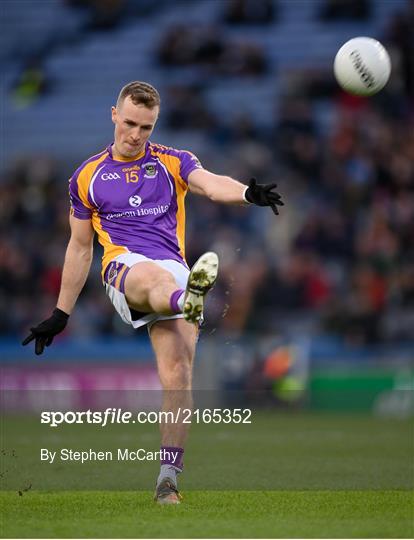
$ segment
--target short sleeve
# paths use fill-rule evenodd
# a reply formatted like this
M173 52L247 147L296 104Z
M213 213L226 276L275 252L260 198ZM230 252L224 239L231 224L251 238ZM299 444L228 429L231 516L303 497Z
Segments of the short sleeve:
M76 173L70 178L69 183L70 211L73 216L79 219L91 219L93 211L93 209L86 197L86 193L82 193L82 190L80 184L82 181L81 174Z
M191 172L196 169L201 169L203 168L198 158L192 153L188 151L180 151L180 175L183 180L188 184L188 177Z

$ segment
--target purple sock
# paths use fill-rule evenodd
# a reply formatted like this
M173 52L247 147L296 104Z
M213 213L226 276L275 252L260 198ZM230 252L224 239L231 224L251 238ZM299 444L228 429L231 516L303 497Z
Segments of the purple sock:
M175 313L181 313L182 309L178 306L178 301L183 293L185 292L184 289L179 289L172 293L172 294L170 298L170 304L171 310Z
M161 465L170 465L176 468L181 472L183 469L183 459L184 449L179 447L172 447L162 446L161 449L162 454L161 455Z

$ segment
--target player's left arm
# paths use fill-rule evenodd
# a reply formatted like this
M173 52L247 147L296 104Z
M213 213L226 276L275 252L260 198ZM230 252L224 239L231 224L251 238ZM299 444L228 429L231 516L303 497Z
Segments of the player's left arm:
M217 175L204 169L195 169L188 176L189 189L193 193L207 197L213 201L230 204L246 204L247 202L244 198L244 193L248 187L228 176Z
M207 197L213 201L229 204L239 204L239 205L252 203L261 206L270 206L275 214L278 214L277 206L284 206L280 196L275 190L277 184L257 184L256 179L252 178L248 186L228 176L218 175L207 170L198 168L192 171L188 176L189 189L193 193Z

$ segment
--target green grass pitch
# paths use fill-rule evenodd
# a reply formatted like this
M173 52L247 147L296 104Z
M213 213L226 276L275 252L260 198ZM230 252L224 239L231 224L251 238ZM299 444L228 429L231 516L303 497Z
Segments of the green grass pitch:
M89 538L250 538L306 537L327 538L409 538L414 535L412 494L402 491L354 492L350 491L336 492L329 491L213 492L194 491L187 493L181 506L161 507L152 502L150 492L90 492L30 493L20 497L15 493L2 493L0 497L3 518L2 536L10 538L66 538Z
M256 412L251 426L193 426L186 450L185 472L179 482L185 499L181 505L172 507L157 506L152 499L152 491L158 468L157 463L129 463L47 464L39 462L38 447L88 449L114 449L120 446L157 448L159 439L157 426L114 426L110 429L76 426L54 429L40 425L38 418L3 418L2 433L4 444L2 456L0 502L1 510L0 533L3 538L276 538L409 538L414 537L414 428L412 420L387 420L365 415L298 413L293 414Z

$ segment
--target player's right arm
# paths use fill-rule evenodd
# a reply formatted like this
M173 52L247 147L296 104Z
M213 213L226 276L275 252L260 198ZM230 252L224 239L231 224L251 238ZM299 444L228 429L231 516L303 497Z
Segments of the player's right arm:
M93 251L93 245L94 229L93 231L91 220L79 219L71 215L70 217L71 237L66 251L65 260L62 272L62 279L59 297L58 296L57 308L69 315L72 311L79 295L86 281L91 266Z
M35 353L39 355L43 353L44 348L52 343L54 336L63 331L66 326L69 316L86 281L91 266L93 251L93 243L94 231L92 227L92 223L90 219L79 219L71 215L70 218L71 236L67 247L64 264L62 272L62 280L57 305L50 318L44 321L35 327L31 327L31 333L21 344L26 345L35 339Z

